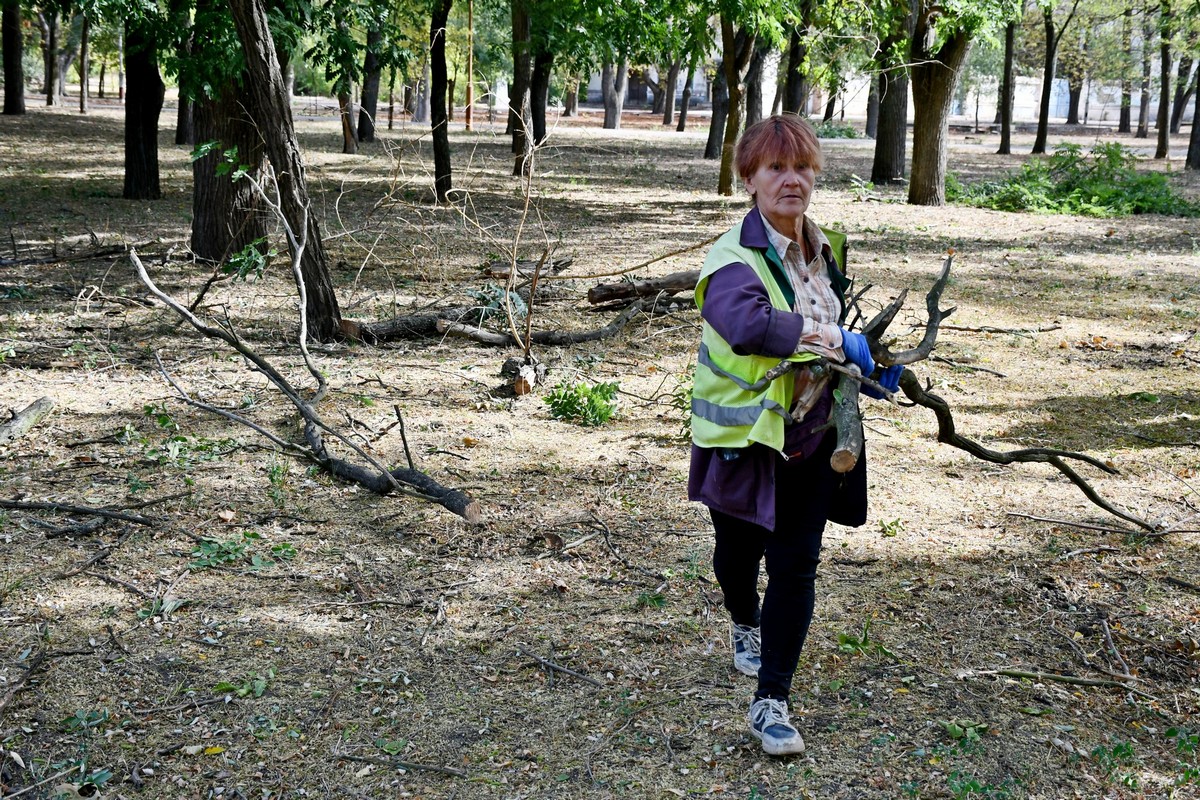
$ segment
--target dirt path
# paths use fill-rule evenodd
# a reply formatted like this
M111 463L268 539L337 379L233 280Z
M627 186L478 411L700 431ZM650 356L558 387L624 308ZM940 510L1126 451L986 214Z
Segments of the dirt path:
M156 370L154 354L196 395L286 429L289 410L239 359L187 331L145 297L124 257L0 267L0 406L15 409L48 394L58 410L30 436L0 452L0 498L113 507L176 496L133 512L153 519L56 534L89 518L8 509L0 525L0 784L36 798L94 771L110 797L733 798L1136 798L1196 796L1200 556L1194 531L1143 540L1018 515L1114 525L1051 468L988 466L933 441L933 418L919 409L869 406L872 514L863 528L828 530L817 614L792 695L809 751L795 760L768 760L744 731L751 684L732 670L704 512L683 499L687 456L679 397L700 331L691 306L639 319L614 341L540 351L552 377L620 382L621 413L598 429L553 420L541 396L507 397L497 370L510 352L454 340L319 348L316 358L334 390L321 409L391 464L405 459L393 408L399 406L417 466L483 502L487 524L475 529L437 507L362 493L269 450L252 433L183 406ZM1086 475L1103 495L1144 517L1174 524L1195 514L1200 428L1196 220L1150 217L1108 220L904 206L899 190L867 190L851 177L870 174L866 143L831 141L813 214L851 234L853 271L880 304L905 287L921 298L949 246L959 253L945 303L959 306L921 373L956 409L960 431L997 448L1063 445L1115 463L1120 476ZM485 133L455 133L456 185L470 191L462 210L428 207L428 142L396 134L358 158L340 156L332 123L311 123L303 132L347 315L366 320L459 301L488 282L475 269L510 243L524 203L507 174L508 144ZM576 262L536 311L535 328L591 329L611 319L585 308L591 278L706 239L743 214L745 200L714 197L715 165L696 159L704 134L560 127L541 161L522 256L551 244ZM137 242L161 286L189 298L208 272L181 259L191 211L187 154L163 141L165 199L152 204L120 201L120 117L34 110L26 119L0 119L0 259L77 251L101 242ZM224 283L205 303L297 379L292 292L278 264L256 285ZM991 155L995 141L961 140L950 165L966 181L1020 163ZM643 277L699 266L699 251L654 264ZM1200 196L1196 175L1183 176L1183 190Z

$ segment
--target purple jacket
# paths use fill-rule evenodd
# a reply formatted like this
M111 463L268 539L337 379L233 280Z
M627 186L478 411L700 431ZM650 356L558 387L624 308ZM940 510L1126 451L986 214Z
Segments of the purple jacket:
M787 461L769 447L759 444L731 452L692 445L688 489L688 499L774 531L776 521L775 498L775 469L787 469L788 460L802 460L812 455L823 438L832 404L833 382L801 422L786 426L784 451ZM721 268L710 276L702 314L703 319L739 354L757 354L782 358L793 353L804 330L804 319L800 314L774 308L757 274L748 264L735 263ZM743 222L740 245L766 251L770 246L760 214L753 208Z

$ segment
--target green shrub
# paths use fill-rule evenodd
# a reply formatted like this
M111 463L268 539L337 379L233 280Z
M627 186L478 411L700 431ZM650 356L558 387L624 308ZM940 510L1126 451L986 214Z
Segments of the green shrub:
M587 426L598 426L608 421L617 409L617 393L620 387L617 383L601 382L593 385L582 381L571 383L564 380L554 387L545 398L553 417Z
M861 138L862 134L851 124L841 123L830 121L823 121L814 125L818 138L825 139L854 139Z
M1096 144L1087 155L1077 144L1062 144L1048 158L1030 160L1018 171L1000 180L963 186L954 176L947 176L946 191L948 200L995 210L1077 214L1098 217L1112 217L1146 213L1180 216L1200 216L1200 206L1176 194L1162 172L1138 172L1136 154L1119 143Z

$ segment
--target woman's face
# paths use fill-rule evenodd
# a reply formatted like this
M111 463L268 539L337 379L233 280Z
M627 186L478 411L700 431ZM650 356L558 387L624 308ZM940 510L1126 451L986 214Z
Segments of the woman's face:
M744 179L745 190L755 197L757 207L776 230L794 239L799 233L798 223L807 211L815 184L816 171L811 165L799 162L787 163L781 161L763 162L749 177Z

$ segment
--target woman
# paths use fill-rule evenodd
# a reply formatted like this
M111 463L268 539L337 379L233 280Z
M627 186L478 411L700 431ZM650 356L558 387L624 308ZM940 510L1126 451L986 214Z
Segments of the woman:
M845 237L818 227L806 214L823 157L814 129L797 115L770 116L747 129L737 147L735 165L754 206L742 221L715 243L703 266L695 295L704 323L692 403L692 450L688 497L709 506L715 532L714 567L731 620L734 668L759 680L749 711L750 731L772 756L802 752L804 741L789 719L788 700L793 676L813 613L815 579L824 528L828 519L861 525L866 513L865 455L847 477L834 472L828 463L837 436L828 423L833 387L829 379L800 368L762 385L765 373L783 359L803 361L819 358L855 364L867 376L876 368L865 336L842 328L846 316ZM879 383L895 392L903 366L885 369ZM765 559L768 582L761 604L757 588L760 563Z

